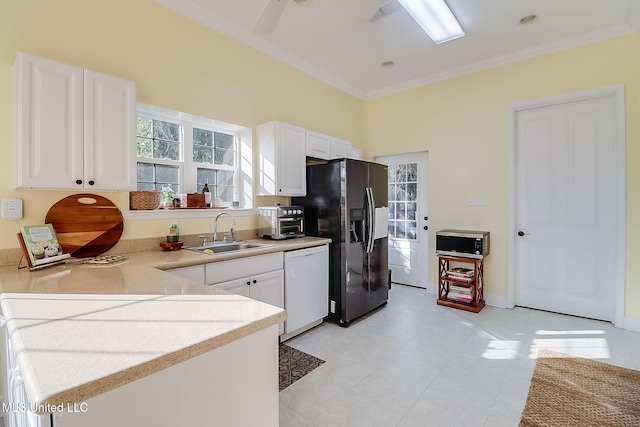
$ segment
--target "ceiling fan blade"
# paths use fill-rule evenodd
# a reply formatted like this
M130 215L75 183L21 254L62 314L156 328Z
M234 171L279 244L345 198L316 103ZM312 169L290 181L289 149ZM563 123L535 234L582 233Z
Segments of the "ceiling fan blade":
M374 22L389 15L394 12L398 10L402 7L400 3L396 0L382 0L383 2L382 6L374 13L369 20L369 22Z
M258 34L267 34L273 32L281 15L289 0L267 0L264 8L254 24L251 32Z

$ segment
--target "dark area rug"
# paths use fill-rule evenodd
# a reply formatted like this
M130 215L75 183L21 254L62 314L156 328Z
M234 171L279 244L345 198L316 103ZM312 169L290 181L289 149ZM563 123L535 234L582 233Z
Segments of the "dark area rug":
M281 343L279 345L279 390L281 391L315 369L326 361Z

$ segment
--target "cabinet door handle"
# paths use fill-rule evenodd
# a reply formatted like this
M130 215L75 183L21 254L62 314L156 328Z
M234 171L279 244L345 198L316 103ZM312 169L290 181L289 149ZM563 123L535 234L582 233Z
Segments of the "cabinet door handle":
M250 285L250 281L247 281L246 284L247 285L249 286Z
M423 228L424 230L428 230L428 226L424 226Z
M257 283L257 280L254 279L252 283L255 284Z
M91 180L87 183L90 183L88 184L92 186L96 183L95 182L94 180Z
M78 185L81 185L82 184L82 180L78 179L74 182Z

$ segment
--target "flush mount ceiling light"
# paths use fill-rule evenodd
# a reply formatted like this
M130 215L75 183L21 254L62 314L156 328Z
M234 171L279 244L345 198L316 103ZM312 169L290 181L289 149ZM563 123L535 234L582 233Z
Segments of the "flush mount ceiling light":
M398 0L399 2L436 44L442 43L456 39L465 35L465 33L444 0Z

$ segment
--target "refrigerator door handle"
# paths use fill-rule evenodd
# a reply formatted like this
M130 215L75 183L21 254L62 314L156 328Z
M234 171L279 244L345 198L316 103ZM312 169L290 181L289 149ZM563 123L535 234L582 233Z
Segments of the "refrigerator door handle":
M366 253L370 253L373 251L374 243L374 206L373 192L371 187L366 187L367 205L367 226L368 232L366 249Z

